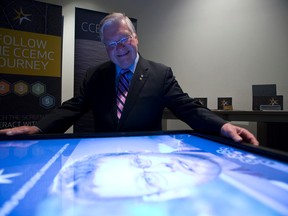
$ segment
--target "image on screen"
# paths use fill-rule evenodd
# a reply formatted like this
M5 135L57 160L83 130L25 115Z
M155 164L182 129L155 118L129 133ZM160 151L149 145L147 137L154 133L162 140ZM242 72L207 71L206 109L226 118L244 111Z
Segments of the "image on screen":
M34 215L121 215L127 216L132 215L230 215L288 215L288 167L287 163L271 159L210 140L190 134L179 134L148 135L111 137L97 137L16 141L0 141L1 160L0 171L0 215L20 215L24 212ZM32 208L31 202L35 203Z

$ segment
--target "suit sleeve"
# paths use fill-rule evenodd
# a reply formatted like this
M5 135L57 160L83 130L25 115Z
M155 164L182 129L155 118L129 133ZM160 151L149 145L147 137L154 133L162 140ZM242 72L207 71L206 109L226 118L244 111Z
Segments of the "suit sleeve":
M79 95L72 98L66 101L59 107L55 109L51 112L42 118L36 125L42 132L43 133L62 133L66 131L70 127L85 113L90 109L90 103L88 99L86 97L86 93L87 83L89 79L90 73L87 73L87 74L81 86L80 87L80 91Z
M167 108L178 118L186 123L193 129L199 132L213 134L220 134L220 130L223 125L227 122L207 108L203 106L192 98L186 93L184 93L173 75L171 68L168 68L166 72L165 82L164 87L165 103Z

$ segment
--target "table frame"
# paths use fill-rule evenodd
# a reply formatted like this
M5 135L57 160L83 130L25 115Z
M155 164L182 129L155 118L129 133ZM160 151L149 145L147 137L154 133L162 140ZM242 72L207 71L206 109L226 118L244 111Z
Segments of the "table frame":
M248 111L226 110L211 110L216 114L228 121L240 121L253 122L257 122L257 137L260 143L260 145L269 147L285 151L288 151L288 143L286 133L288 133L288 111ZM172 119L178 119L172 112L167 109L165 109L163 113L163 127L167 129L167 120Z

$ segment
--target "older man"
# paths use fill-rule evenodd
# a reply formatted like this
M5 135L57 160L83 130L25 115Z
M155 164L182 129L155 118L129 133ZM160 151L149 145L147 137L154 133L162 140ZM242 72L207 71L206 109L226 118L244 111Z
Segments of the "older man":
M138 38L136 32L132 23L128 17L121 13L112 13L104 18L100 24L100 33L101 39L105 46L110 59L111 60L97 67L89 69L80 89L80 95L65 102L59 107L46 116L34 126L25 126L9 129L0 130L0 134L12 135L17 134L52 133L61 133L66 131L76 120L89 110L93 110L95 126L95 132L140 131L150 131L161 130L161 122L163 109L166 107L172 111L178 118L185 122L193 129L200 132L221 135L232 139L238 142L244 141L253 144L258 145L257 139L247 130L233 125L225 121L184 93L176 80L170 67L144 59L138 52Z

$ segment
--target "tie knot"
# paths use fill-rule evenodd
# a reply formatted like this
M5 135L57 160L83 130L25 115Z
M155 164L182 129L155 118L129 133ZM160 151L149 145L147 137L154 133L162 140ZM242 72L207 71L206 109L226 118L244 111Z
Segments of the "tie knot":
M122 69L120 74L123 75L129 73L131 71L128 69Z
M122 69L120 75L120 80L124 78L124 80L125 78L128 82L129 83L132 77L132 72L128 69Z

